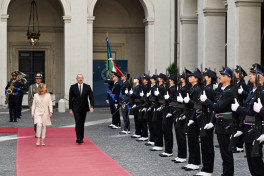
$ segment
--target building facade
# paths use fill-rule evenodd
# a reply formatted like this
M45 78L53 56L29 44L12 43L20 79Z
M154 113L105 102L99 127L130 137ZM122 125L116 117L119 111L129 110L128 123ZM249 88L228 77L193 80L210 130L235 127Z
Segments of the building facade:
M261 63L262 44L262 0L35 0L38 7L39 24L41 36L37 46L31 47L27 41L26 34L30 10L30 0L0 0L0 91L0 106L4 105L5 96L4 89L12 71L17 70L26 71L30 74L28 78L33 80L32 74L37 70L42 70L45 76L45 80L50 90L56 94L56 101L62 98L68 99L69 86L74 83L77 74L82 73L89 84L93 86L93 74L96 70L93 66L93 60L105 60L107 51L105 39L108 32L114 60L128 60L128 71L133 77L137 74L166 72L166 68L175 60L181 72L184 67L192 70L202 64L203 68L208 67L218 70L223 66L231 66L240 65L246 69L254 62Z

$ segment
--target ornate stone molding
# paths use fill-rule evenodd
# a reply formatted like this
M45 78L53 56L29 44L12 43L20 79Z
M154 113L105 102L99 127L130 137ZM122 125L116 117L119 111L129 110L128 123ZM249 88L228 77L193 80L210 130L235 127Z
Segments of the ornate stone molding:
M264 1L262 0L235 0L236 7L244 6L249 7L260 7L262 2Z
M226 9L212 9L207 8L203 9L203 12L205 16L225 16L226 14Z
M64 23L71 23L71 17L69 16L63 16Z
M9 17L9 15L7 14L2 14L1 17L1 21L3 22L7 22L7 21Z
M94 19L95 21L95 16L90 16L92 17L87 17L87 23L92 24L93 24Z
M180 17L180 22L183 24L198 24L198 18L194 17Z
M154 18L146 18L148 19L144 19L143 22L145 25L153 25L155 20Z

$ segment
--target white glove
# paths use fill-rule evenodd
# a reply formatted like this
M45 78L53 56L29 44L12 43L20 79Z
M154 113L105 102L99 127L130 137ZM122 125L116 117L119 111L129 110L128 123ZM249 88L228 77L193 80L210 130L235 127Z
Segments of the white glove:
M264 142L264 134L263 134L256 140L260 142L258 143L260 143Z
M136 104L135 103L132 107L132 109L136 108Z
M214 127L213 123L209 122L211 123L206 124L204 128L204 129L208 130Z
M257 102L258 100L257 104L255 101L253 108L255 112L259 113L261 109L263 106L260 100L260 98L258 98Z
M154 93L155 96L158 96L159 94L159 92L158 87L157 89Z
M203 93L200 97L200 99L202 102L206 101L207 97L205 91L203 91Z
M144 108L143 107L142 112L146 112L146 108Z
M109 104L109 100L106 100L106 103Z
M193 120L189 120L188 124L186 125L189 126L191 125L195 122Z
M128 92L131 94L133 94L133 90L132 89Z
M149 91L146 95L148 98L151 94L151 91Z
M178 97L177 95L177 102L183 103L183 101L184 101L182 96L180 92Z
M243 90L243 89L241 85L240 88L238 90L238 94L242 94Z
M186 119L186 116L185 115L181 117L180 120L182 120Z
M150 111L151 109L151 107L149 107L147 111Z
M164 97L165 100L168 100L169 99L169 95L167 90L167 93Z
M125 94L128 94L128 89L126 89L125 92Z
M142 97L144 96L144 92L142 90L140 93L141 98Z
M235 135L234 136L235 138L240 136L244 133L241 131L237 131Z
M160 107L156 110L158 111L161 111L162 107Z
M118 108L118 104L116 104L114 105L116 109Z
M218 83L217 83L213 85L213 89L217 89L218 87Z
M187 93L187 95L184 99L184 101L186 104L189 103L190 99L189 97L189 93Z
M231 105L232 112L233 110L234 112L237 111L237 110L239 106L239 105L236 98L235 99L235 103Z

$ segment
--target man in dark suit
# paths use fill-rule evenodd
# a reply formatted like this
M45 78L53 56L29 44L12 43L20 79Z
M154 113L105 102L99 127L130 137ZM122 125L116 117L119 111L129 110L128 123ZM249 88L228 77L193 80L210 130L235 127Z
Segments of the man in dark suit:
M90 86L84 83L83 82L83 78L84 79L82 74L78 74L76 78L77 82L76 84L72 85L71 84L69 95L69 112L72 117L74 115L75 120L75 124L76 138L77 138L76 143L80 144L83 143L84 133L84 125L87 113L89 110L92 115L94 110L93 108L94 106L94 99L92 90ZM91 107L92 108L89 108L88 97Z

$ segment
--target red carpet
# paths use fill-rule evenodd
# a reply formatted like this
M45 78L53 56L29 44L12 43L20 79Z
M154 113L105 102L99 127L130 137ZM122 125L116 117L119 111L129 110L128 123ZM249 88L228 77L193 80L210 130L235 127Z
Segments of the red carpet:
M123 168L116 162L105 153L89 139L85 136L84 143L80 145L75 143L75 132L74 128L47 128L47 139L45 140L46 146L42 146L36 147L36 140L34 137L34 132L32 128L18 128L17 153L17 176L90 176L131 176L131 174Z
M0 128L0 133L17 133L18 131L18 129L16 128Z

